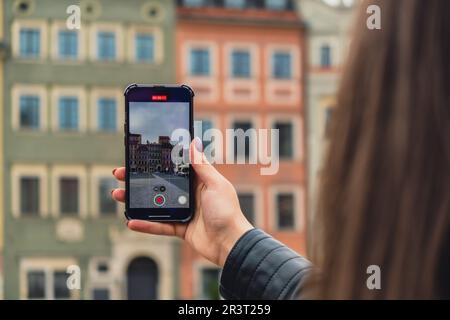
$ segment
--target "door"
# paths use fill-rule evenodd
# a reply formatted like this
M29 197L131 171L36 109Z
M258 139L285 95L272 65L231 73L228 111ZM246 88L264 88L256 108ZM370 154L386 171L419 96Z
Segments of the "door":
M156 263L153 259L146 257L137 257L130 262L127 271L127 295L129 300L154 300L158 298L158 267Z

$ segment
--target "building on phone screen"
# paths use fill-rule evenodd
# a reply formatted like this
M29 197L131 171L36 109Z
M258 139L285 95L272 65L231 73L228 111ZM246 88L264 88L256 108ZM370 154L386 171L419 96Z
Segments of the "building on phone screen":
M159 136L157 142L148 142L142 143L141 135L130 133L129 138L129 146L130 153L129 157L130 165L130 172L135 173L147 174L156 172L165 173L174 173L175 166L171 159L171 154L173 146L170 141L170 137L164 136Z
M225 133L225 129L240 129L244 130L268 128L279 129L280 139L280 167L277 175L261 176L259 165L217 165L218 170L228 178L236 187L243 212L254 225L265 230L300 253L305 253L306 215L306 191L305 122L304 96L306 47L305 40L305 26L298 14L295 1L185 1L178 1L178 19L176 35L177 71L177 82L189 84L196 93L194 108L196 119L202 121L203 132L214 127ZM221 271L187 247L183 245L180 294L182 298L219 298L217 280ZM237 150L222 150L225 155L227 151L236 159L247 159L253 146L248 141L241 155ZM212 142L204 140L204 147Z
M124 107L123 90L130 83L175 83L174 49L175 1L157 0L135 0L131 1L111 0L1 0L0 5L0 28L6 27L0 34L0 71L4 68L0 82L1 140L8 148L0 148L0 181L5 184L1 189L0 213L4 215L4 239L7 245L3 247L4 297L9 299L169 299L177 297L179 242L175 239L145 235L131 232L125 228L124 208L110 199L110 190L118 186L111 174L113 168L124 165L124 150L123 133ZM146 143L136 136L133 148L147 148L145 164L135 169L152 170L168 169L165 138L156 146L145 147ZM71 5L79 5L81 15L80 28L72 28L66 12ZM80 289L66 287L67 269L70 265L82 282Z

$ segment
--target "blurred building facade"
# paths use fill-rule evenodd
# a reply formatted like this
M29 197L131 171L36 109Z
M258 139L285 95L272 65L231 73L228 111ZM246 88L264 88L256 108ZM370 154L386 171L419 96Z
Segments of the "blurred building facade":
M0 126L0 192L0 299L3 299L3 250L4 238L3 240L4 223L3 196L4 184L3 155L4 147L3 132ZM3 60L5 56L4 34L3 15L2 13L4 9L3 6L3 0L0 0L0 124L3 123L3 115L4 111L3 98Z
M186 83L195 89L195 115L203 123L203 132L210 128L225 129L275 128L280 130L280 166L278 175L261 177L259 165L217 165L218 169L236 186L243 211L252 222L302 254L306 252L305 235L311 218L323 151L327 143L327 125L332 115L352 10L344 6L329 6L330 1L314 0L132 0L80 0L81 30L67 29L67 8L74 3L69 0L0 0L0 230L0 285L2 269L6 275L3 290L5 298L38 299L219 298L217 281L221 271L175 239L133 233L124 228L123 207L111 201L109 191L117 185L111 178L111 170L123 163L123 88L130 83ZM81 267L81 290L68 291L65 286L69 264ZM252 147L247 144L245 154L233 154L237 158L246 158Z
M318 183L322 166L322 161L329 139L329 126L336 103L336 97L342 68L348 49L350 28L353 15L353 0L298 0L298 9L307 29L307 40L308 54L306 95L307 115L308 177L308 220L309 230L313 230L312 225L314 221L314 211L316 206ZM309 232L308 241L309 248L311 248L312 240Z
M1 172L5 172L2 180L4 201L1 210L4 215L4 239L7 244L4 249L5 298L14 299L99 299L156 298L169 299L177 296L178 241L174 239L137 234L126 230L123 209L110 199L110 190L117 186L111 175L111 169L124 164L123 133L123 90L128 83L175 83L174 51L173 47L175 7L173 1L161 0L134 0L125 2L118 0L77 0L81 13L81 29L73 30L67 27L67 9L75 2L68 0L6 0L0 12L4 20L6 52L2 101L4 105L1 129L5 145ZM67 269L71 264L81 268L81 290L68 290L66 285Z
M265 230L300 253L305 253L306 173L304 149L304 129L303 78L305 53L303 27L292 1L199 1L180 0L178 4L178 20L176 34L177 82L189 84L196 92L195 103L195 118L202 121L203 132L210 128L217 128L224 133L226 129L276 128L280 130L280 166L278 174L271 176L261 176L259 165L217 165L217 167L236 187L243 212L254 225ZM182 256L180 293L182 298L219 298L217 283L220 272L217 268L196 254L187 246L183 246ZM241 158L245 159L255 146L246 144L245 154L239 154L234 150L221 150L234 154L235 159ZM204 146L211 143L205 138Z

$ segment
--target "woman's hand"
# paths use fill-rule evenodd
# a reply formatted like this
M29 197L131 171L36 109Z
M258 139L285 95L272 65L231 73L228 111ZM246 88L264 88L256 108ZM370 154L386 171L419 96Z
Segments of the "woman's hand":
M132 220L128 222L128 228L135 231L158 235L176 236L182 238L204 257L222 267L230 251L238 239L247 231L253 228L241 211L237 195L233 185L212 166L201 151L202 147L201 141L197 138L190 144L190 155L192 166L196 173L196 181L195 190L196 208L194 216L188 224L176 223L170 223L152 222L140 220ZM111 193L114 200L125 202L125 191L121 189L115 189ZM113 171L114 176L122 182L125 178L125 168L118 168Z

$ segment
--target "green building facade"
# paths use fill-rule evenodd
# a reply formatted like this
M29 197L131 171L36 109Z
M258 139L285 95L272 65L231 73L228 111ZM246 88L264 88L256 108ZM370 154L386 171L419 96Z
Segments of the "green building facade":
M124 159L123 135L123 120L124 114L123 89L130 83L175 83L174 35L175 2L166 0L80 0L5 0L3 13L4 41L7 50L4 62L3 105L4 169L4 208L4 297L8 299L85 299L176 298L177 292L178 241L173 239L136 234L126 229L123 208L110 200L110 190L116 186L111 174L113 168L123 165ZM70 291L66 285L68 270L74 272L69 282L76 288ZM77 30L78 12L82 22ZM79 269L80 289L76 289Z

